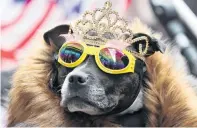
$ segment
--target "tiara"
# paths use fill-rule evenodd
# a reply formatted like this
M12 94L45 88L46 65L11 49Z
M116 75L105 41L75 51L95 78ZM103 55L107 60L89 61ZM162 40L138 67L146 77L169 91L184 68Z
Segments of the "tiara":
M92 11L86 11L83 15L81 20L76 21L74 25L70 24L70 28L69 32L71 35L71 28L73 32L73 33L80 36L85 43L87 44L94 45L98 46L106 44L107 41L115 39L117 40L121 40L131 44L137 42L143 39L146 43L145 49L143 50L142 51L142 46L143 45L139 44L139 49L138 53L134 53L139 56L142 56L146 54L148 49L148 38L144 37L133 39L133 34L131 29L129 29L128 25L128 21L127 21L119 16L118 12L112 10L112 3L109 1L107 1L102 9L99 8ZM134 51L129 51L132 52Z

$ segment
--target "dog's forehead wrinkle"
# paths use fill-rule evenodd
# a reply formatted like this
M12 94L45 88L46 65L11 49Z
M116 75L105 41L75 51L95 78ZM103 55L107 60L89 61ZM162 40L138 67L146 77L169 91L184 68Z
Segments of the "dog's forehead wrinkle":
M92 58L88 57L90 58L86 58L88 59L73 70L75 72L81 71L86 72L88 72L90 75L91 72L95 72L98 73L96 71L98 68L96 64L92 61L88 61Z
M92 56L90 56L86 59L85 64L86 65L82 64L84 65L82 70L89 71L90 72L94 72L96 74L104 74L104 72L100 70L95 61L94 57Z
M88 64L86 60L85 62L81 64L72 71L77 72L81 70L86 68Z

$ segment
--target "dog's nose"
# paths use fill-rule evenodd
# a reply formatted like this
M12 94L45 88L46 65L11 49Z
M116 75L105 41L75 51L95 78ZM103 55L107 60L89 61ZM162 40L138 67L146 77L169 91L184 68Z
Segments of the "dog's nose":
M82 85L86 83L88 79L89 78L85 75L81 74L72 74L74 75L70 75L68 79L69 83L71 84L75 84Z

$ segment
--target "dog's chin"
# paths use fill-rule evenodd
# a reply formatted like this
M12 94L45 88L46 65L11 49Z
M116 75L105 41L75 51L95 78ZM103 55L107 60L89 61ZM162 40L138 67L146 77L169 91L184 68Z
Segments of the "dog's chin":
M101 109L95 105L90 102L83 100L79 98L71 98L66 104L67 110L70 112L80 112L85 113L89 115L101 115L106 113L110 110L105 110Z

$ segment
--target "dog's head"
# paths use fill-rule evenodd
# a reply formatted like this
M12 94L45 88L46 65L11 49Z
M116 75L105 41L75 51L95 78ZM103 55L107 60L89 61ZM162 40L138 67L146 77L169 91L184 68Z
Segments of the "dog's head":
M66 42L66 38L61 34L67 34L69 30L69 25L62 25L56 27L49 31L44 34L44 38L47 44L49 44L54 50L54 68L53 72L51 76L50 85L51 89L56 93L60 95L61 99L61 106L70 112L82 112L91 115L97 115L106 114L114 111L120 112L127 108L131 105L138 95L140 90L142 87L142 75L144 71L145 66L144 62L139 60L139 63L135 64L141 69L141 73L137 72L116 75L108 74L99 69L95 61L94 56L88 56L84 62L78 66L74 68L68 68L62 65L57 62L56 58L58 51L62 44ZM129 48L133 50L138 50L136 46L130 46ZM149 52L150 50L152 55L152 51L156 51L154 47L149 47Z

